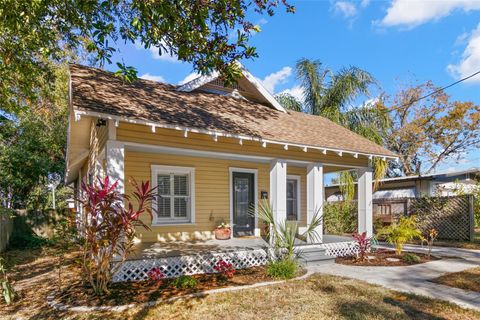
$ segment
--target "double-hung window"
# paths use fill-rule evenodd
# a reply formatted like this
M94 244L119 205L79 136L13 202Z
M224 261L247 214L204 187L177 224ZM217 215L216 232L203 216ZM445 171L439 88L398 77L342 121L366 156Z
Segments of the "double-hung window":
M153 213L154 217L153 224L156 225L182 223L194 223L194 211L195 205L194 201L195 197L194 192L194 168L154 165L152 168L152 175L153 187L156 187L156 196L153 205Z

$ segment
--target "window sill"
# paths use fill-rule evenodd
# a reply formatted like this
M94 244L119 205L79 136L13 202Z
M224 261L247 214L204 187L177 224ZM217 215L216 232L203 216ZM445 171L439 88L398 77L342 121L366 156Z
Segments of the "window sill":
M172 221L170 222L152 222L151 226L154 227L164 227L182 225L195 225L195 222L185 221L186 222L178 221Z

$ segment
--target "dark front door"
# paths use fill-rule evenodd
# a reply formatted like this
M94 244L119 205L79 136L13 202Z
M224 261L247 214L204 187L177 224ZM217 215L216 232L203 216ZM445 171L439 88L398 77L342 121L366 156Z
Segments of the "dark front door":
M232 174L233 210L233 232L235 237L244 236L250 236L254 235L255 221L254 216L250 213L250 209L254 204L254 173L247 173L235 172Z

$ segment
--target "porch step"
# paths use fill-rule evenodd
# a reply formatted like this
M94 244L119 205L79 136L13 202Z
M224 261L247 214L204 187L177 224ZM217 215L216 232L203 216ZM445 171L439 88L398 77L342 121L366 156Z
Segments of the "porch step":
M313 247L315 248L300 248L300 261L304 263L306 265L334 263L336 257L327 255L325 253L326 250L323 248L318 248Z

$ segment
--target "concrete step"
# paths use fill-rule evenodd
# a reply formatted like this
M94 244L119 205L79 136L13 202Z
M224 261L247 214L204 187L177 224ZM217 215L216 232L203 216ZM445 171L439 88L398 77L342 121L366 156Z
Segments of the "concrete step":
M314 248L310 248L306 247L308 248L299 248L300 260L303 263L307 265L316 264L332 263L334 262L336 257L334 256L329 256L325 254L326 249L322 248L318 248L312 247Z

